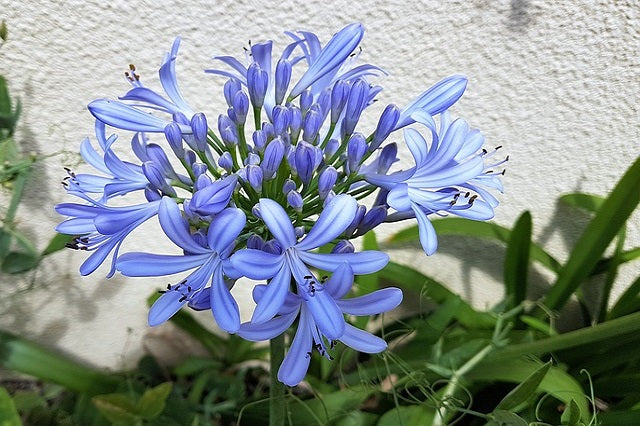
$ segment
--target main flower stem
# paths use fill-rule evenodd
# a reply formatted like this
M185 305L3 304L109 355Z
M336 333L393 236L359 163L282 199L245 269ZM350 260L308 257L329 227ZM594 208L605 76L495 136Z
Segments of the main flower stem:
M270 340L270 374L271 382L269 404L269 426L283 426L285 419L285 385L278 380L278 369L284 358L284 333Z

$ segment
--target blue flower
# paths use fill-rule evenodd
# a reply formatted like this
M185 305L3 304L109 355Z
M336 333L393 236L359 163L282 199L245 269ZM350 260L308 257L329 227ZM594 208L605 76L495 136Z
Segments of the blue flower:
M352 197L343 194L337 196L326 206L305 238L298 243L290 218L282 207L271 199L261 199L259 205L261 218L281 248L281 253L274 254L254 249L242 249L232 256L231 263L238 273L252 279L263 279L272 278L263 296L253 313L252 322L258 324L270 320L280 309L285 302L292 275L298 289L298 295L306 292L311 273L307 264L322 270L333 272L347 262L354 274L365 274L378 271L388 263L388 256L382 252L368 251L357 253L329 254L312 253L311 250L330 242L342 234L352 221L356 213L357 203ZM343 315L333 299L327 293L319 292L306 305L323 335L331 339L340 338L346 329Z
M235 240L245 226L246 218L241 210L234 208L224 209L213 218L205 235L201 234L190 235L188 222L182 216L179 206L170 197L164 197L160 203L158 218L163 231L177 246L184 250L185 255L163 255L144 253L127 253L120 256L115 267L125 276L138 277L163 276L194 269L196 269L178 284L169 286L163 294L154 304L149 313L149 322L151 326L159 325L174 315L183 305L197 301L201 304L201 298L209 296L210 304L215 320L222 329L230 333L236 332L240 325L240 320L238 307L230 292L224 277L225 268L229 268L228 257L235 245ZM204 288L210 280L212 286Z
M71 249L94 251L80 267L81 275L88 275L95 271L105 260L110 253L114 252L111 268L107 276L111 277L115 271L115 262L119 248L123 241L134 229L147 220L157 214L159 206L159 200L143 204L123 207L112 207L96 201L81 193L75 194L90 204L62 203L55 207L56 213L69 217L56 227L56 231L65 234L76 235L75 240L67 245Z
M343 263L334 273L328 281L323 282L312 275L306 276L306 285L298 287L300 294L288 292L282 305L278 311L278 316L262 323L249 322L242 324L238 332L241 337L253 341L269 340L283 333L299 318L296 334L289 350L278 372L278 379L289 386L294 386L303 380L308 368L313 347L322 355L330 359L329 349L333 348L334 340L338 340L358 351L368 353L379 353L386 349L386 342L380 338L349 324L345 325L344 332L338 337L327 336L322 330L321 324L314 315L311 307L315 299L321 296L333 301L342 315L367 316L386 312L398 306L402 300L402 291L396 288L387 288L375 291L364 296L347 299L343 298L349 291L353 282L353 273L348 263ZM271 284L255 286L253 295L257 304L262 302Z
M412 118L424 124L432 132L432 140L430 145L416 129L405 129L404 138L415 161L415 167L388 175L374 173L366 174L365 178L368 182L388 190L387 204L399 212L396 216L390 215L389 221L415 216L418 222L421 243L425 252L429 255L433 254L437 247L437 238L434 228L427 216L433 213L440 214L448 212L464 217L477 220L487 220L494 216L493 210L499 202L485 188L492 188L502 191L500 176L503 172L494 170L509 158L495 162L487 162L491 155L482 148L485 139L480 132L470 128L464 120L458 119L450 123L449 113L442 114L439 132L429 113L413 113Z

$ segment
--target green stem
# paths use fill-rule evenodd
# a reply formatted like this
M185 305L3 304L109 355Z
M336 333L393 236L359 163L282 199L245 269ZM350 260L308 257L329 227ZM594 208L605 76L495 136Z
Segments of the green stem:
M270 374L271 382L269 404L269 426L283 426L285 421L285 385L279 381L277 375L279 367L284 358L284 333L270 340Z

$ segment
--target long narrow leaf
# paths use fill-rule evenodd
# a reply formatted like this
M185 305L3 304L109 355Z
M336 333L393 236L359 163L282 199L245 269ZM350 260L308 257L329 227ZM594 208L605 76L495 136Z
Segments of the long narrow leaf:
M560 201L570 206L582 209L590 213L594 213L598 211L604 202L605 198L602 196L578 192L576 193L571 193L565 194L559 198Z
M609 314L608 319L617 318L640 310L640 277L638 277L625 291L614 305Z
M545 305L551 309L560 309L571 295L591 273L604 252L612 240L619 231L640 201L640 157L635 162L627 171L604 202L577 242L569 258L560 272L556 281L544 300Z
M509 299L510 307L514 307L520 304L526 298L527 286L527 279L530 249L531 245L532 221L530 212L525 211L518 219L511 233L506 251L504 265L504 279L506 294Z

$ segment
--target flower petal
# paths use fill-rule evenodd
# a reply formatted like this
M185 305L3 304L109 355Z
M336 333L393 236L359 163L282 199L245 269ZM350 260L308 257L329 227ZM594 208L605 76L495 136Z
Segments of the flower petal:
M284 260L284 255L276 255L259 250L253 249L243 249L235 253L230 259L233 269L245 276L252 279L266 279L275 276L279 271Z
M401 303L403 297L401 289L391 287L372 292L363 296L349 299L336 300L336 303L343 312L350 315L365 316L379 314L393 309Z
M261 299L257 304L252 316L251 322L257 324L265 322L271 319L281 310L286 298L291 280L291 271L287 265L283 264L279 271L271 280L267 285Z
M298 255L303 261L319 269L334 272L344 263L348 263L352 269L354 274L366 274L378 271L388 264L389 259L388 255L384 253L376 251L367 251L355 253L330 254L312 253L299 251Z
M256 324L249 322L242 324L237 332L239 336L247 340L254 341L260 341L269 340L283 333L292 325L298 314L298 309L284 315L278 316L270 320L260 324Z
M331 277L324 285L324 287L334 299L339 299L346 295L353 286L354 276L352 268L345 262L334 271Z
M148 316L148 322L151 327L162 324L174 315L183 305L187 303L186 299L182 293L175 291L168 291L155 301L155 302L150 309Z
M276 240L282 245L282 249L285 250L293 245L297 242L293 226L291 220L282 206L276 202L270 199L262 198L259 203L260 207L260 214L263 220Z
M209 247L219 253L225 250L238 236L243 229L246 223L246 217L242 210L235 208L227 208L215 216L209 227L207 236Z
M289 349L278 371L278 380L289 386L295 386L303 380L309 367L310 359L309 353L312 343L312 337L310 327L311 318L303 306L301 310L300 318L295 336Z
M419 228L419 236L422 247L427 255L432 255L436 251L438 242L437 241L437 236L434 228L427 216L418 205L412 202L412 208L416 216Z
M240 320L239 309L237 303L231 294L223 278L221 266L218 266L214 272L213 277L210 295L212 312L215 320L219 327L229 333L236 333L240 327Z
M338 339L344 332L346 324L341 310L339 309L334 300L328 292L321 291L317 291L305 299L305 305L309 310L318 328L324 336L333 340Z
M404 139L416 163L416 167L420 167L426 160L428 155L428 148L427 143L423 136L415 129L410 128L403 131Z
M405 183L400 183L391 190L387 196L387 201L388 205L397 211L408 211L411 207L411 200L408 193L408 185Z
M339 236L351 223L355 216L357 208L357 203L354 198L346 194L341 194L334 197L321 213L316 222L303 240L294 247L299 250L310 250L321 246L331 241Z
M360 352L369 353L378 353L384 351L387 347L386 342L382 339L367 332L347 324L344 334L339 340L348 346Z
M184 250L191 253L198 254L208 253L210 251L195 242L188 231L189 227L186 221L183 217L180 209L174 200L168 197L163 197L158 213L159 221L161 226L167 237L177 245Z
M132 252L121 255L117 260L116 267L123 275L131 277L140 277L163 276L181 272L198 267L204 264L211 256L210 254L190 255L186 256L182 255L162 255L139 252Z

